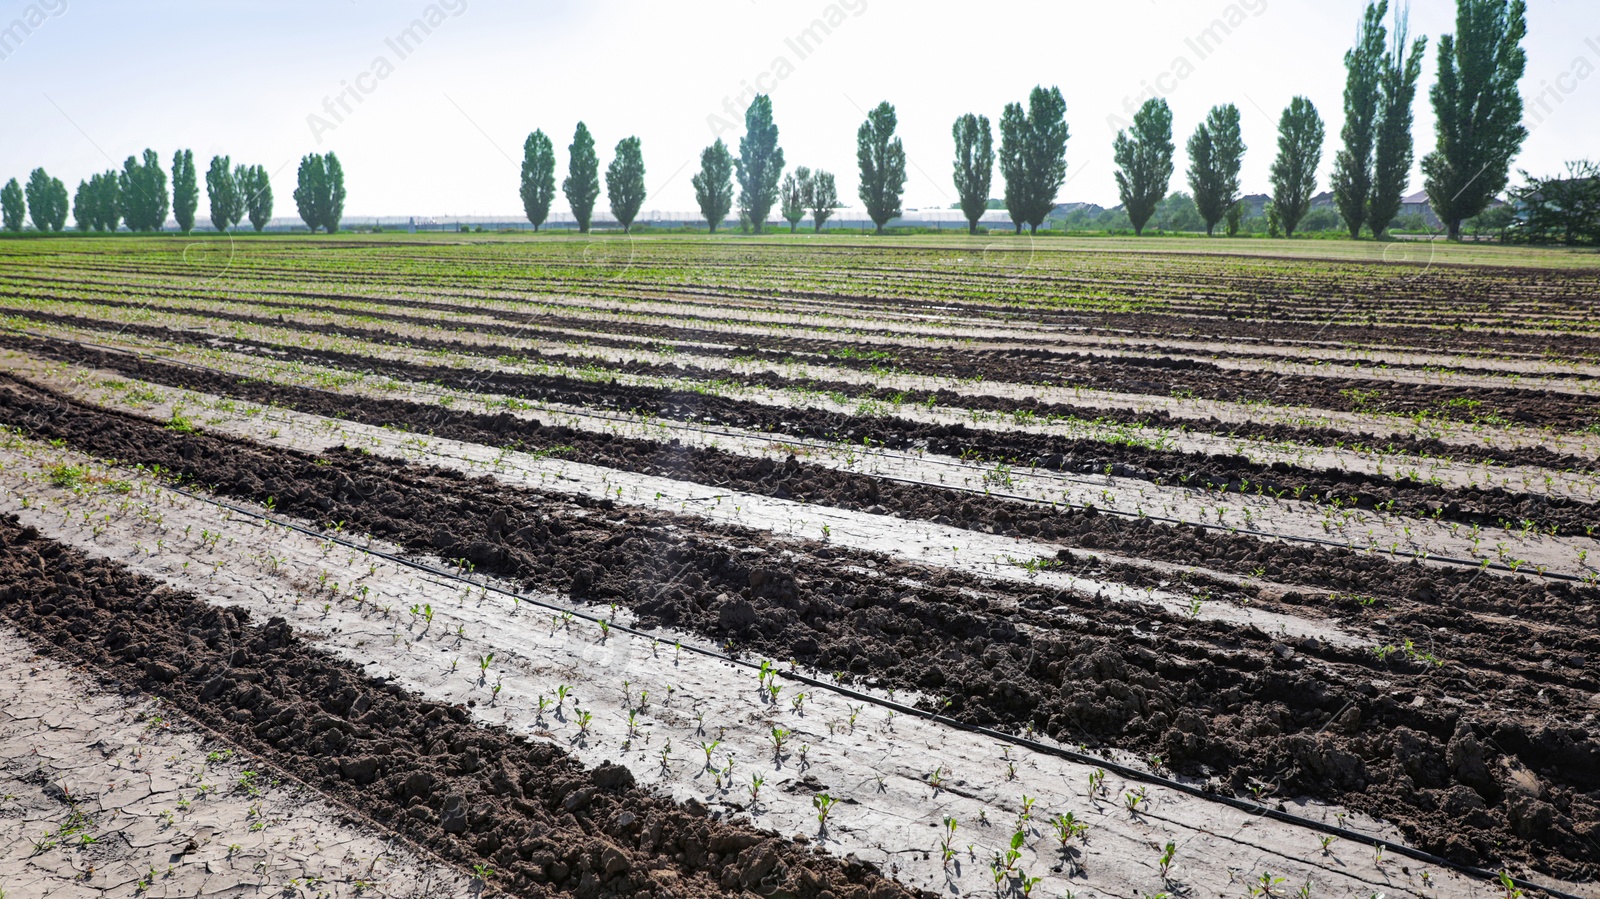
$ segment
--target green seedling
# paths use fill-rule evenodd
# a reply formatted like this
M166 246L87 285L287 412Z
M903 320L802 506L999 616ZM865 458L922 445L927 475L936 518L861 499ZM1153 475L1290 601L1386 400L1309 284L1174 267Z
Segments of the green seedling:
M791 734L790 730L780 727L774 726L770 732L770 737L774 746L775 754L775 758L781 758L783 753L783 748L785 743Z
M813 804L817 811L817 817L821 828L826 829L826 822L833 806L837 803L837 799L826 792L822 792L813 796Z
M765 781L764 777L757 775L752 775L751 781L748 790L752 803L758 802L760 790Z
M1169 841L1164 846L1163 851L1158 859L1158 866L1160 875L1163 879L1167 878L1175 855L1176 847L1175 842Z
M711 762L712 753L721 745L721 740L709 742L701 742L700 744L705 756L705 769L709 769L712 767Z
M593 717L590 712L583 710L577 710L577 716L576 718L579 728L580 735L587 735Z

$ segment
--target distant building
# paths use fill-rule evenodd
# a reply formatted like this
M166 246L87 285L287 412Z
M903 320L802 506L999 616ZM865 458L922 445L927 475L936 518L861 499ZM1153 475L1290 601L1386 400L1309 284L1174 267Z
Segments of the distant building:
M1398 216L1421 215L1428 228L1440 228L1443 224L1431 208L1425 189L1414 193L1402 199Z

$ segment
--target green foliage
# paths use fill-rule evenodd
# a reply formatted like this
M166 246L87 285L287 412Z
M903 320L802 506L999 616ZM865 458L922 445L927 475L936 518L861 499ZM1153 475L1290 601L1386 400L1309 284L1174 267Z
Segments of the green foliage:
M646 197L645 174L640 138L631 136L619 141L615 149L615 155L606 172L606 182L608 198L613 215L627 234Z
M24 192L18 180L12 177L0 191L0 218L6 231L20 232L23 227L26 210Z
M130 230L141 232L159 231L163 228L170 208L166 173L155 150L145 149L141 159L128 157L118 178L118 186L122 216Z
M1146 224L1154 213L1157 203L1165 196L1173 170L1172 114L1165 99L1153 98L1146 101L1135 115L1131 132L1119 131L1114 143L1114 157L1118 170L1115 174L1121 201L1137 234L1141 235Z
M1373 182L1367 217L1368 225L1374 236L1381 237L1395 220L1407 191L1413 155L1413 105L1427 39L1419 36L1407 49L1408 21L1404 10L1396 9L1390 48L1384 55L1380 75L1380 115L1375 141Z
M1450 239L1459 239L1461 222L1481 212L1508 183L1510 162L1529 133L1521 123L1524 105L1517 86L1526 66L1526 55L1520 44L1526 33L1525 0L1457 0L1457 34L1440 37L1438 77L1429 94L1436 118L1436 148L1422 162L1430 206L1447 227Z
M714 233L732 208L733 192L733 160L727 145L719 138L714 144L704 149L701 155L701 170L691 178L700 212L707 220L710 232Z
M834 174L823 170L817 170L803 186L804 204L812 213L815 230L820 232L825 222L839 205Z
M1303 96L1295 96L1281 117L1279 127L1278 155L1272 166L1273 205L1281 219L1285 235L1292 237L1300 221L1307 213L1317 185L1316 170L1320 164L1325 133L1324 125L1312 102Z
M894 135L898 118L893 106L885 100L871 110L857 132L857 156L860 175L858 194L875 225L877 233L881 234L886 223L901 214L901 199L906 179L906 160L901 140Z
M959 199L958 204L969 223L969 234L976 234L980 218L988 206L995 158L991 125L987 117L968 113L958 118L953 125L952 132L956 147L954 167L954 183Z
M1191 162L1188 177L1198 211L1204 222L1206 234L1212 234L1216 224L1239 199L1239 174L1245 149L1240 133L1238 108L1232 104L1212 107L1206 119L1189 139L1187 147Z
M799 167L795 172L785 175L781 185L779 194L781 214L790 224L791 233L795 232L800 221L805 217L807 210L805 201L812 177L810 170L805 167Z
M199 190L192 150L175 151L172 165L173 212L176 221L181 232L188 235L193 229L199 202Z
M93 221L92 217L93 199L91 187L88 181L81 180L74 193L72 203L72 212L74 220L74 227L81 232L87 232L92 227Z
M325 156L318 154L309 154L302 158L297 175L297 187L293 194L299 215L313 233L322 227L328 234L337 233L342 214L345 192L342 167L334 153L330 152Z
M120 223L122 202L117 171L110 170L90 176L86 184L81 184L79 189L84 217L77 220L81 231L86 225L96 231L116 231ZM76 219L79 209L79 204L75 198L74 213Z
M1005 180L1005 203L1018 233L1025 222L1034 233L1054 206L1057 192L1066 179L1065 149L1070 135L1065 120L1065 103L1057 86L1047 90L1037 85L1030 94L1027 111L1018 103L1008 104L1003 111L1000 123L1001 145L999 155L1002 174Z
M783 151L778 145L778 129L773 121L771 101L768 95L760 94L755 96L745 113L746 134L740 139L740 152L735 164L740 189L739 208L757 234L761 233L772 207L777 200L779 183L785 163Z
M562 185L562 189L576 219L580 233L588 233L591 225L594 204L600 192L597 156L594 141L585 123L581 122L577 124L573 141L569 146L569 172Z
M246 167L241 165L234 171L248 216L255 231L260 233L271 220L274 201L269 175L263 166L258 165Z
M1531 243L1600 244L1600 164L1583 160L1568 163L1565 175L1545 178L1535 177L1524 171L1525 186L1512 191L1512 198L1524 211L1525 218L1518 237ZM1496 211L1508 216L1509 207L1500 207L1496 210L1486 210L1477 218L1483 218Z
M33 170L25 188L25 193L29 216L37 230L59 232L64 228L68 209L68 192L60 180L52 177L41 167Z
M1387 34L1383 21L1389 0L1377 0L1367 5L1355 46L1345 54L1346 84L1343 97L1345 121L1341 133L1343 148L1336 154L1332 185L1335 202L1352 238L1358 237L1366 220L1373 184L1373 152L1378 120L1380 88Z
M239 224L245 213L245 196L230 158L226 156L214 156L209 164L206 180L211 222L217 231L226 232Z
M555 161L552 141L540 130L534 130L525 141L521 172L520 195L526 216L536 232L547 219L555 194Z

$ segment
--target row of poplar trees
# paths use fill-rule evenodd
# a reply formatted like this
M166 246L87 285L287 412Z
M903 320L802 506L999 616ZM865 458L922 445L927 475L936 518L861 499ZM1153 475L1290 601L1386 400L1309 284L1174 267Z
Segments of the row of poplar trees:
M1430 204L1455 240L1464 221L1483 211L1507 183L1510 163L1526 137L1518 88L1524 70L1525 0L1458 0L1457 32L1438 41L1438 79L1429 95L1437 120L1436 148L1422 162ZM1413 160L1412 111L1427 38L1409 39L1406 12L1397 8L1389 29L1389 0L1372 0L1364 12L1355 45L1345 56L1344 122L1332 180L1333 199L1350 234L1383 236L1400 212ZM987 116L964 114L953 123L955 189L972 234L988 207L996 163L1004 180L1004 204L1017 231L1036 231L1053 208L1066 176L1067 111L1060 89L1038 86L1024 103L1010 103L1001 112L998 154ZM757 95L748 107L737 157L720 139L704 150L693 185L702 214L714 233L733 208L735 179L740 219L759 233L775 205L794 230L809 212L818 230L839 205L832 173L799 168L787 176L769 96ZM1188 187L1209 235L1224 221L1229 234L1236 233L1243 215L1240 175L1245 150L1237 105L1224 103L1211 109L1188 139ZM1137 233L1142 233L1169 188L1175 167L1171 109L1163 98L1150 98L1114 140L1115 175L1122 203ZM1267 214L1270 234L1292 236L1312 206L1326 135L1323 120L1310 99L1297 95L1281 113ZM858 130L859 197L878 230L900 213L906 170L894 107L885 101L872 110ZM521 192L527 216L536 229L547 220L555 194L555 158L549 137L536 130L526 141ZM580 123L569 151L569 171L562 186L581 231L588 231L599 190L598 162L587 126ZM628 231L646 195L638 138L620 141L605 180L613 214Z
M115 232L122 225L135 232L160 231L171 214L184 234L193 230L199 205L199 187L192 150L178 150L172 158L170 197L167 174L156 151L146 148L141 157L129 156L120 172L114 169L81 180L70 204L77 231ZM273 199L268 174L263 166L233 166L228 156L213 157L205 179L213 227L222 232L238 225L247 213L256 231L261 231L271 218ZM69 203L65 185L39 167L31 173L25 189L14 178L0 190L0 218L6 231L22 231L25 213L38 231L61 232L65 227Z
M1452 239L1460 238L1462 222L1481 213L1507 185L1510 164L1527 136L1518 86L1527 61L1521 43L1526 33L1525 0L1458 0L1456 33L1439 39L1438 75L1429 97L1437 120L1435 149L1422 160L1427 199ZM1355 45L1345 54L1344 122L1331 185L1334 202L1352 238L1364 229L1381 238L1399 214L1413 163L1412 108L1427 38L1409 39L1406 12L1396 8L1392 30L1384 25L1389 13L1388 0L1374 0L1365 9ZM1116 177L1122 201L1136 232L1141 232L1165 195L1173 169L1172 115L1164 99L1149 99L1115 140ZM1189 139L1189 185L1208 234L1226 218L1229 234L1237 230L1241 214L1239 174L1245 147L1240 137L1238 108L1231 104L1214 107ZM1277 156L1271 169L1272 195L1266 207L1270 233L1292 236L1315 196L1325 125L1310 100L1296 96L1280 117Z

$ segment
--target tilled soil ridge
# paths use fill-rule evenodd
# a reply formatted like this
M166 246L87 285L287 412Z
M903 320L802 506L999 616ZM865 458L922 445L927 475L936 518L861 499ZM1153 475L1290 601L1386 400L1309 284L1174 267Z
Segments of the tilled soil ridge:
M469 560L482 570L518 577L538 587L631 606L645 622L682 627L756 651L952 697L951 712L973 723L1034 728L1068 742L1091 741L1160 754L1174 769L1215 780L1216 788L1325 797L1395 822L1425 848L1480 865L1522 858L1569 879L1594 873L1600 802L1600 747L1583 716L1596 683L1577 652L1537 661L1498 650L1456 647L1444 670L1394 653L1385 660L1304 640L1291 647L1262 633L1069 594L1007 586L1003 594L979 580L822 545L785 544L779 556L735 551L767 541L762 535L705 527L692 517L617 509L609 503L562 498L346 451L313 456L165 429L153 422L50 400L30 402L3 389L8 416L87 450L153 466L313 521L338 520L426 553ZM1462 698L1537 694L1536 709L1523 714L1463 704ZM1460 631L1476 625L1445 605L1431 620Z
M470 724L466 709L425 701L305 645L280 617L255 625L242 610L219 608L141 577L112 562L88 559L6 516L0 522L0 611L44 650L155 694L230 740L294 773L325 793L464 866L493 868L493 883L527 896L715 896L743 889L829 899L889 899L911 893L863 865L839 860L740 822L714 820L694 805L678 805L639 788L627 768L607 764L586 770L558 747Z

